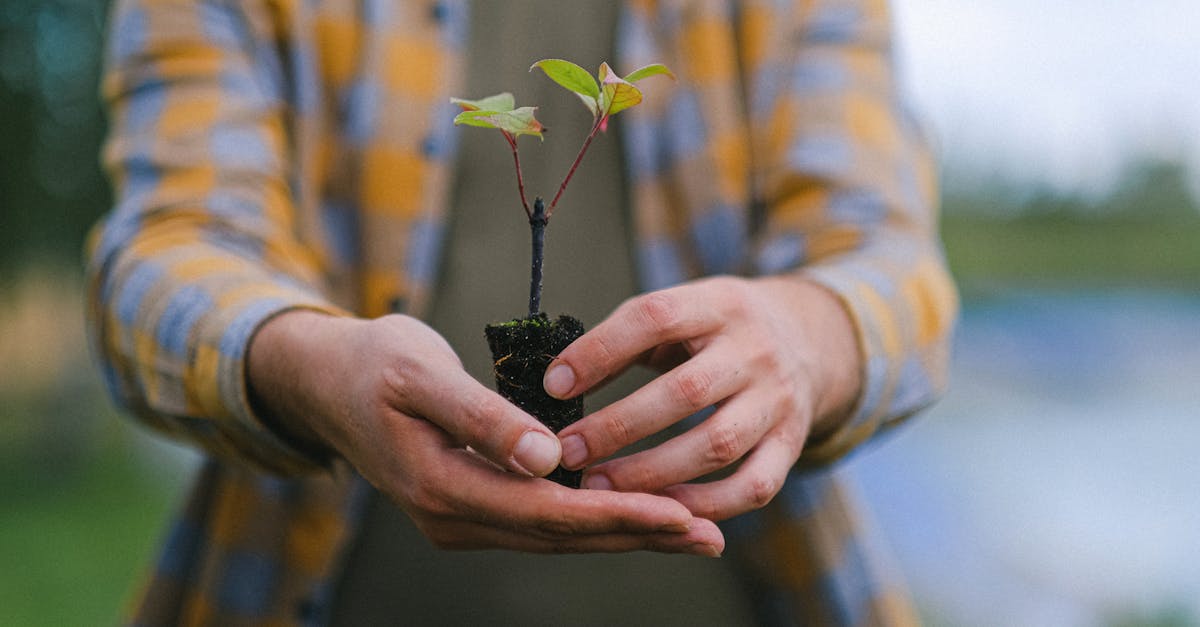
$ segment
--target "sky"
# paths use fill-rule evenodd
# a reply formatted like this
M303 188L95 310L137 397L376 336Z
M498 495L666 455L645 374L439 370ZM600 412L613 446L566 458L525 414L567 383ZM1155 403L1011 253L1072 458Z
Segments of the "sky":
M1065 191L1104 192L1113 182L1123 163L1140 156L1183 159L1192 166L1194 188L1200 191L1200 35L1200 3L1195 0L894 0L901 75L916 110L932 130L948 173L964 177L1043 182Z

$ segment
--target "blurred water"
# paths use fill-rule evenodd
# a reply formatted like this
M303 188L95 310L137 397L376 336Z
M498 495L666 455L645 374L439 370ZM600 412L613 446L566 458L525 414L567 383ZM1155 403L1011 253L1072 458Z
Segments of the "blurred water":
M1090 625L1133 614L1148 615L1175 608L1200 619L1200 437L1200 296L1131 291L1089 292L1031 292L1023 290L966 305L959 330L951 391L944 401L880 446L863 454L846 469L860 483L926 611L950 625Z

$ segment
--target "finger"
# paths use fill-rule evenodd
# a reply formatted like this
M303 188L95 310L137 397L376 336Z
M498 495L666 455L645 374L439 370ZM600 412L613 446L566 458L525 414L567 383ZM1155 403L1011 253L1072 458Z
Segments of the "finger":
M688 532L694 519L686 507L670 498L649 494L578 490L567 488L548 481L531 479L494 471L476 457L463 450L445 457L440 502L419 504L422 509L445 515L454 514L474 520L488 521L492 525L555 536L621 533Z
M728 477L714 482L691 484L678 484L661 491L682 503L697 516L717 521L722 520L763 507L769 503L782 487L790 469L799 455L800 447L793 443L793 439L771 433L751 453L735 473Z
M460 444L469 446L486 458L500 466L528 476L545 476L559 465L561 453L560 441L547 427L496 393L481 385L464 371L456 369L449 372L440 372L428 377L419 385L410 385L412 410L449 432Z
M624 447L660 431L686 417L724 400L747 385L747 369L731 367L727 353L717 350L715 345L678 367L658 377L633 393L563 429L558 435L563 444L563 464L568 468L580 468L593 461L609 456Z
M773 414L765 395L748 393L733 396L712 416L699 425L651 449L604 463L590 470L584 480L584 485L590 487L602 481L617 491L657 492L665 487L689 481L728 466L745 456L764 436L779 417Z
M695 518L692 529L685 533L613 533L586 535L556 535L536 534L463 520L435 520L426 525L418 525L429 540L439 548L453 550L504 549L535 553L611 553L644 550L666 553L685 553L715 558L724 551L725 539L714 522Z
M716 328L720 321L712 307L706 307L699 286L688 285L638 296L623 303L609 317L564 349L548 368L544 381L546 392L557 398L572 398L590 389L613 373L622 371L648 351L659 345L693 340Z

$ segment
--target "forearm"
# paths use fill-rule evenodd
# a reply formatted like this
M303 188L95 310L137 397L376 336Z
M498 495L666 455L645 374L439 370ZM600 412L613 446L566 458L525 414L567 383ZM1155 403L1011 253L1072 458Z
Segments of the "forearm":
M335 412L329 401L329 392L336 389L335 365L331 364L331 354L323 348L342 341L345 327L359 322L350 318L341 318L310 310L296 309L283 312L266 321L253 336L249 344L246 362L246 377L250 402L262 420L284 439L318 459L331 459L335 454L331 441L329 416Z

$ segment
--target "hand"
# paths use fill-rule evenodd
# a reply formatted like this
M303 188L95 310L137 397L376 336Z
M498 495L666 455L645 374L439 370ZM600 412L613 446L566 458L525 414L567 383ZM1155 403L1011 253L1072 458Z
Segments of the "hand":
M559 463L559 442L546 427L470 377L448 344L431 328L407 316L390 316L371 321L333 317L309 311L289 311L272 319L257 332L250 346L248 376L257 405L293 438L336 450L380 490L396 502L435 546L454 549L503 548L534 552L601 552L647 550L718 555L725 542L713 523L693 517L683 505L663 496L572 490L535 477L548 473Z
M695 282L634 298L621 305L612 315L563 351L547 370L544 386L553 397L568 398L584 393L639 361L666 372L635 392L559 432L565 467L579 468L602 459L708 406L718 409L700 425L649 450L604 462L587 470L584 487L661 494L677 499L701 519L720 520L766 505L780 489L810 434L823 432L847 414L858 393L860 358L852 324L837 298L824 288L791 276L750 279L723 277ZM726 478L706 483L684 483L741 461L739 468Z

